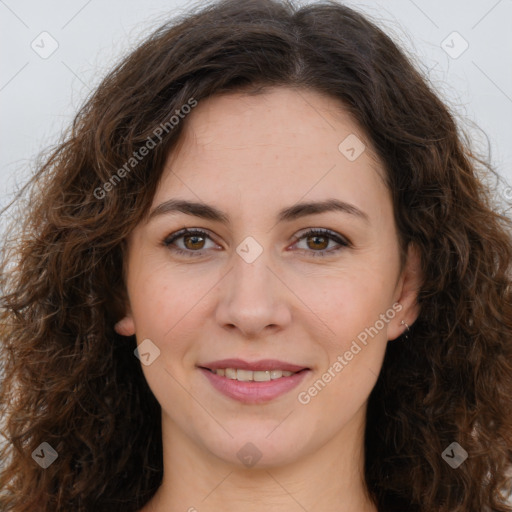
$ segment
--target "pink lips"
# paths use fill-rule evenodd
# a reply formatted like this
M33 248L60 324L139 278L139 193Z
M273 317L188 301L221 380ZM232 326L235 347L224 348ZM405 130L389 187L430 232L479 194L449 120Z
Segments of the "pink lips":
M199 366L213 370L225 368L232 368L256 371L271 370L282 370L296 372L304 369L307 367L292 364L282 361L271 359L260 360L253 362L249 362L239 359L225 359L203 364Z
M198 367L214 388L229 397L244 403L256 404L270 401L284 394L297 386L309 371L306 367L292 364L277 360L261 360L250 363L239 359L225 359L221 360L202 364ZM253 371L274 370L281 370L294 372L298 372L290 376L263 382L254 382L256 381L243 382L218 375L210 370L222 369L223 368L229 368L249 370Z

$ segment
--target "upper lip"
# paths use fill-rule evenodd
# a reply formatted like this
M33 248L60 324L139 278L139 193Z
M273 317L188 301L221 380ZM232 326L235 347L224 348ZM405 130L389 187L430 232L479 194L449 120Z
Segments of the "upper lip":
M293 364L278 360L272 359L266 359L249 362L236 358L229 359L226 359L209 362L200 365L198 366L212 370L230 368L256 371L271 370L282 370L286 371L297 372L308 368L304 366Z

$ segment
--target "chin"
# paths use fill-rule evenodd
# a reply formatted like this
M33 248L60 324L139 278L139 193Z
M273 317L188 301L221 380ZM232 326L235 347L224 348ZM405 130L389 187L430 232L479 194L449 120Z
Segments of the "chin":
M280 426L273 432L276 427L275 421L271 429L262 428L257 431L253 428L236 431L229 430L234 438L224 439L222 443L218 440L207 443L212 454L230 464L236 465L237 467L255 470L260 469L267 469L285 466L294 462L301 456L302 450L298 448L303 446L307 441L291 434L290 429L276 433ZM300 429L294 429L295 434Z

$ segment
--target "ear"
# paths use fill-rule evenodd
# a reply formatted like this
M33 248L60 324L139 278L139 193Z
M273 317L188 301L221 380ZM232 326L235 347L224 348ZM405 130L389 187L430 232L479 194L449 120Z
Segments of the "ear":
M124 317L119 321L115 324L114 328L117 333L123 336L131 336L135 334L135 326L133 318L131 312Z
M416 245L411 242L408 247L408 251L405 265L397 284L395 295L395 303L399 303L402 307L400 310L396 309L397 313L393 320L389 323L388 330L388 340L393 340L402 335L407 328L402 321L410 327L416 320L420 312L420 308L417 301L419 292L423 279L421 268L421 258L420 253Z

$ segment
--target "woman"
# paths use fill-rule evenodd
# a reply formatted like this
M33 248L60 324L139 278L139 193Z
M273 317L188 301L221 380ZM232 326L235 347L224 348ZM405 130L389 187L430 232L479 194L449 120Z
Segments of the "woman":
M2 511L110 511L311 510L356 512L512 510L506 503L512 445L512 322L510 276L512 253L510 221L497 211L479 173L493 168L470 153L449 112L393 42L369 20L346 6L325 2L301 8L275 0L227 1L208 5L159 29L110 73L77 116L70 134L35 176L21 236L6 243L4 253L17 255L17 266L3 275L2 357L5 374L0 397L5 439L0 504Z

